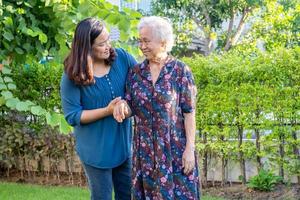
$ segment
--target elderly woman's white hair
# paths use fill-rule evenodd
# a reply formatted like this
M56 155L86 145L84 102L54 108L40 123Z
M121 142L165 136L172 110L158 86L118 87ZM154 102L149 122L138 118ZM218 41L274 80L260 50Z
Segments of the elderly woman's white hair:
M173 29L171 24L168 19L157 16L151 16L147 17L143 17L140 21L138 25L138 29L140 30L145 27L151 28L153 36L154 37L160 41L165 41L166 43L166 51L169 52L171 51L174 44L174 40Z

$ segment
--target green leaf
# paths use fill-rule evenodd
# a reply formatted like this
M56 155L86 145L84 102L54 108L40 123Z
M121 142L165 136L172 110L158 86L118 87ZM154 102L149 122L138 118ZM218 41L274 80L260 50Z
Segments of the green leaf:
M41 115L45 116L47 112L43 107L40 113L40 115Z
M6 6L6 10L11 13L14 13L15 11L11 5L7 5L9 6Z
M2 95L0 98L0 106L1 106L5 105L6 101L4 97Z
M11 70L9 68L5 67L3 67L2 72L3 74L10 75L11 74Z
M30 36L35 37L39 34L38 33L33 31L33 30L26 28L26 34Z
M15 47L16 52L21 55L25 53L24 52L21 48L17 47L16 49Z
M3 36L6 40L10 41L14 39L14 37L12 33L10 32L4 32Z
M55 113L54 112L51 116L51 121L50 125L55 126L59 124L60 124L61 118L59 114Z
M246 135L247 140L248 139L251 139L252 137L252 133L250 132L249 131Z
M16 85L12 83L10 83L6 86L8 86L8 89L13 90L17 89L16 88Z
M135 18L141 18L142 16L143 15L139 12L135 11L131 11L130 13L130 17Z
M42 43L46 43L48 40L47 35L41 32L39 34L39 39L41 42Z
M40 116L38 115L42 115L43 111L43 108L40 106L32 106L31 109L30 108L32 114Z
M12 78L8 77L4 77L4 80L6 83L13 82Z
M77 14L77 18L81 18L82 15L88 15L92 16L91 13L92 11L93 13L93 9L94 11L96 7L91 5L89 1L85 1L81 3L80 4L77 9L78 13ZM79 14L81 15L78 15Z
M0 84L0 90L7 90L7 88L5 84L1 83Z
M72 130L71 126L67 123L63 115L61 115L61 119L59 129L60 127L60 132L64 134L69 134Z
M5 17L4 20L4 24L7 26L13 26L13 21L11 17Z
M107 2L103 2L104 7L108 10L112 9L113 7L113 5L112 4Z
M112 14L108 14L110 15L105 19L108 23L113 25L117 24L119 20L119 16L114 14L115 13L110 13Z
M3 12L2 5L2 3L3 5L2 0L0 0L0 8L1 6L0 12L0 16L2 16Z
M32 106L35 105L32 101L26 100L25 102L28 106Z
M130 27L130 21L128 19L124 18L123 18L119 21L118 26L121 31L123 31L127 33Z
M45 7L48 7L50 5L51 1L52 0L45 0Z
M25 1L25 3L24 4L28 7L33 8L33 6L29 3Z
M61 12L65 12L68 8L67 5L59 5L57 6L56 7L57 11Z
M59 44L63 44L64 45L66 40L65 35L64 35L60 33L59 33L55 35L55 39Z
M52 122L51 124L52 120L52 117L50 113L48 111L45 115L47 124L51 126L52 128Z
M103 9L101 9L100 12L97 13L99 18L104 19L111 13L107 10Z
M2 42L6 50L10 51L9 52L13 51L13 50L12 46L8 43L6 43L8 42L3 40Z
M18 29L21 30L22 33L27 34L27 29L25 20L22 18L19 20L19 24Z
M17 102L16 109L19 111L29 111L30 109L29 108L29 104L25 102L19 102L18 104Z
M129 36L130 35L125 32L121 31L120 34L120 40L123 41L127 41L129 37Z
M12 98L13 98L13 94L9 91L2 91L1 93L2 97L3 95L6 100Z
M17 11L18 14L21 15L25 14L26 12L24 9L20 8L18 8Z
M6 102L6 106L10 108L15 109L17 104L19 101L19 99L15 98L10 98L5 100L8 100Z
M31 47L32 46L28 43L25 43L23 46L23 47L26 51L30 51Z

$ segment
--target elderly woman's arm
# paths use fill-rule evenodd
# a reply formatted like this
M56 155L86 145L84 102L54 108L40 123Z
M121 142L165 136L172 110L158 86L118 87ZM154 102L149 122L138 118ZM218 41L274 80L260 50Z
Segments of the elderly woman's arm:
M184 65L183 66L183 71L180 81L181 85L180 96L181 96L180 101L180 106L183 112L184 122L184 126L186 137L186 144L185 149L183 153L182 159L182 163L184 170L184 172L186 175L190 173L194 169L195 165L195 140L196 124L195 120L196 98L197 90L192 73L188 66Z
M195 117L195 113L194 111L191 113L185 113L184 116L184 122L186 134L186 141L187 139L186 145L186 149L190 150L194 150L195 148L195 138L196 126Z
M184 113L184 124L186 136L186 146L183 155L182 160L185 174L188 174L194 169L195 165L195 157L194 153L195 149L195 136L196 128L195 115L195 111L194 111L190 113Z

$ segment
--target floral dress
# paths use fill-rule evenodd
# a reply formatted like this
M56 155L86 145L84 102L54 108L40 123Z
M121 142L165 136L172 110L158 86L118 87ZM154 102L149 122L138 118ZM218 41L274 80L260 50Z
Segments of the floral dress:
M142 63L137 65L129 72L126 87L126 98L135 118L135 131L133 141L133 172L132 170L133 189L132 193L133 199L140 200L163 200L176 199L180 200L191 199L200 199L199 180L197 165L191 173L187 175L184 174L182 168L182 156L185 149L186 142L186 138L183 113L190 113L195 109L196 89L193 77L189 68L182 62L173 58L169 58L163 67L155 84L153 86L148 59Z

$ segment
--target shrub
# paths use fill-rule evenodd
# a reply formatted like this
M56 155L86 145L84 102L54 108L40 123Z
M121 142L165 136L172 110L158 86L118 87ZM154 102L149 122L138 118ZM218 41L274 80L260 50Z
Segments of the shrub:
M248 187L256 190L265 191L270 191L274 189L274 187L278 182L282 181L282 177L274 175L272 172L265 170L260 170L258 175L251 177L248 184Z
M44 63L40 63L34 60L30 61L28 60L26 64L22 65L17 65L13 67L13 78L16 84L17 88L15 92L18 98L23 99L29 100L34 102L42 107L47 110L61 110L59 88L60 82L63 71L63 66L55 61L51 61Z

